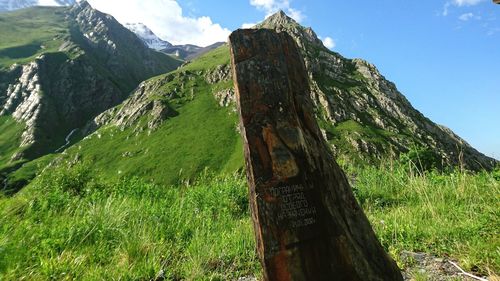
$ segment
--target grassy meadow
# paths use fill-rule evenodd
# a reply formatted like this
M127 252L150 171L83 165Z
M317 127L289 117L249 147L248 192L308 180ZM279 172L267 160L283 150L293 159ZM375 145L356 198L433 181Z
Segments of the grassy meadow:
M241 173L219 176L206 171L197 180L181 182L174 186L155 185L136 178L125 178L111 181L96 175L89 165L79 164L71 168L49 169L14 197L0 198L0 280L147 280L161 276L169 280L232 280L242 276L259 276L260 268L254 248L254 241L248 206L246 182ZM386 163L378 167L346 168L353 184L354 191L384 246L403 267L407 266L398 258L402 250L431 253L441 257L448 256L458 261L465 269L487 274L498 273L500 269L499 210L498 202L500 183L500 173L471 173L457 170L445 173L433 172L420 173L411 167L397 163Z
M6 68L15 63L25 63L32 60L42 53L57 52L59 47L64 40L64 37L69 35L68 28L68 22L65 18L64 11L68 8L40 7L33 7L12 12L0 14L0 34L2 34L2 40L0 40L0 69Z

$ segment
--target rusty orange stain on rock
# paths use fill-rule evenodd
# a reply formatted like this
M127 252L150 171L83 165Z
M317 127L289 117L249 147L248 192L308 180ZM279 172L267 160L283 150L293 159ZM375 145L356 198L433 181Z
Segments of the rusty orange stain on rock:
M292 280L291 275L288 269L288 257L286 253L286 251L280 251L280 253L279 253L272 258L272 265L275 272L273 281L290 281Z
M271 169L270 162L271 164L271 160L266 144L258 137L254 136L253 135L249 141L252 143L254 143L256 148L257 148L258 154L263 164L263 166L262 164L264 170L269 170Z
M262 134L267 146L272 162L273 172L273 176L279 179L285 179L290 178L295 176L299 173L299 169L293 155L283 143L277 136L275 131L272 127L268 126L262 129Z

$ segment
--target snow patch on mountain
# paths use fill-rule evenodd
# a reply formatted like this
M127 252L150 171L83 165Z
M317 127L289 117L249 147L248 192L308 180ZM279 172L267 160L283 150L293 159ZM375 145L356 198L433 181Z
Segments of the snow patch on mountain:
M126 23L124 26L128 29L135 33L136 35L146 43L148 47L159 51L168 48L172 46L172 44L168 42L161 39L156 35L145 25L141 23Z

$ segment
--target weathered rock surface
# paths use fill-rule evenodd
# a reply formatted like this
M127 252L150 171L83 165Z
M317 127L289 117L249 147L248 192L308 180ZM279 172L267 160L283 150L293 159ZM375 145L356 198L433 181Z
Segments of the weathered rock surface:
M99 128L105 125L113 125L123 130L130 127L134 127L136 131L142 131L146 129L153 131L159 127L167 118L178 114L168 103L169 98L177 97L176 91L166 93L162 93L160 89L165 81L173 78L167 76L165 79L152 83L143 82L121 106L110 109L104 112L86 124L84 128L84 134L87 135L94 132ZM142 119L146 120L145 123L138 122Z
M232 79L230 66L228 65L220 65L213 69L214 70L208 72L205 76L206 81L210 84L217 84L215 83L230 81L228 80Z
M232 63L245 155L247 176L249 183L250 203L258 252L264 272L264 280L404 280L396 264L384 251L354 195L345 175L335 161L328 145L323 137L314 115L307 72L295 42L286 32L277 33L269 30L237 30L230 35Z

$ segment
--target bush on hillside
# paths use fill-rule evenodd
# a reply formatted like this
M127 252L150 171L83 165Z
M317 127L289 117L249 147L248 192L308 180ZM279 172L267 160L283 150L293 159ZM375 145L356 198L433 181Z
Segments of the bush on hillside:
M424 147L418 146L420 147L413 147L407 152L400 155L400 162L405 166L411 169L415 169L422 173L422 172L429 171L433 169L442 169L441 159L437 153L431 149Z

